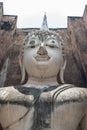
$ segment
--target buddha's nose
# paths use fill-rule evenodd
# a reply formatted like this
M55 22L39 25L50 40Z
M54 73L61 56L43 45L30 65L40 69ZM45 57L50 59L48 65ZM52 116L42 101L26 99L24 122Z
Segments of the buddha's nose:
M38 51L37 50L37 54L42 55L47 55L47 51L45 45L44 47L44 43L41 43L41 44Z

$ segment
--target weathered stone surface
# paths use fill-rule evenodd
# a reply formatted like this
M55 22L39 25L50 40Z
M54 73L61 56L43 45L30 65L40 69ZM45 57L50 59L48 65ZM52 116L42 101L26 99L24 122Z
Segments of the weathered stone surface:
M67 28L63 28L49 29L58 32L62 37L63 38L66 54L66 55L68 59L67 67L65 73L65 80L67 83L71 83L76 85L79 86L85 86L86 88L87 80L87 40L87 6L86 4L84 12L82 17L68 17L67 22L68 25ZM2 70L2 68L7 57L9 57L9 65L7 71L7 76L4 86L21 84L20 83L21 76L18 58L20 50L20 48L24 41L25 37L28 33L29 32L33 30L38 30L38 28L34 28L20 29L16 28L17 18L17 16L11 15L4 15L2 9L4 4L0 3L0 43L0 70ZM8 26L8 21L11 26L7 27L4 27L7 26ZM3 24L4 23L5 26L2 26Z

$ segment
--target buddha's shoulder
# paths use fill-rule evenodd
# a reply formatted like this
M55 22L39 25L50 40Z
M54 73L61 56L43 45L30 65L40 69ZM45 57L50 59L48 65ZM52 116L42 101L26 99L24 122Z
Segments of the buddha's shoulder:
M7 87L1 87L0 90L0 104L10 103L13 104L18 104L22 105L23 104L28 105L26 104L30 105L34 99L33 95L27 94L27 89L24 89L24 86L23 88L19 86L14 87L16 86L9 86Z
M7 87L1 87L0 90L0 99L1 97L4 98L9 98L16 97L14 98L18 97L17 98L19 97L20 99L20 95L22 97L23 95L23 97L29 94L26 93L27 89L24 89L24 87L18 86L9 86Z
M53 100L58 102L61 103L68 102L66 103L73 102L79 102L86 101L87 99L87 88L77 87L71 84L66 84L62 85L56 89L52 92L51 91L52 98Z
M60 85L54 89L50 91L44 92L41 94L41 100L47 101L60 102L67 102L74 101L72 102L77 101L82 101L87 99L87 89L86 88L78 87L75 86L71 84L62 84L64 85Z

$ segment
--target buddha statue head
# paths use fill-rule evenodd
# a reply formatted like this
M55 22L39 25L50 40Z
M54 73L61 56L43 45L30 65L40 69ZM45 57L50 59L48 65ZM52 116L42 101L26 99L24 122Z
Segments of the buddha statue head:
M63 41L60 35L54 31L50 31L45 25L45 29L44 27L39 30L35 31L31 31L26 37L24 42L20 56L20 63L22 75L22 79L21 82L23 83L25 80L26 74L27 72L28 80L31 76L32 77L36 78L40 80L48 79L54 77L55 77L61 81L59 82L64 83L64 72L66 64L66 60L64 54L64 48Z

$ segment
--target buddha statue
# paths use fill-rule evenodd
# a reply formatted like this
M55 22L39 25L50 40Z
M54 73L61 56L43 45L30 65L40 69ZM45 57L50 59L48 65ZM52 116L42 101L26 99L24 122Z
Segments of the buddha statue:
M1 130L87 130L87 108L86 110L87 104L87 89L85 88L77 87L71 84L66 84L64 81L64 69L65 71L67 61L64 49L64 45L63 40L59 34L53 31L49 31L46 20L46 14L44 20L44 21L40 30L30 32L26 37L23 45L20 51L20 54L19 59L22 77L21 81L21 85L4 87L0 88L0 122Z

